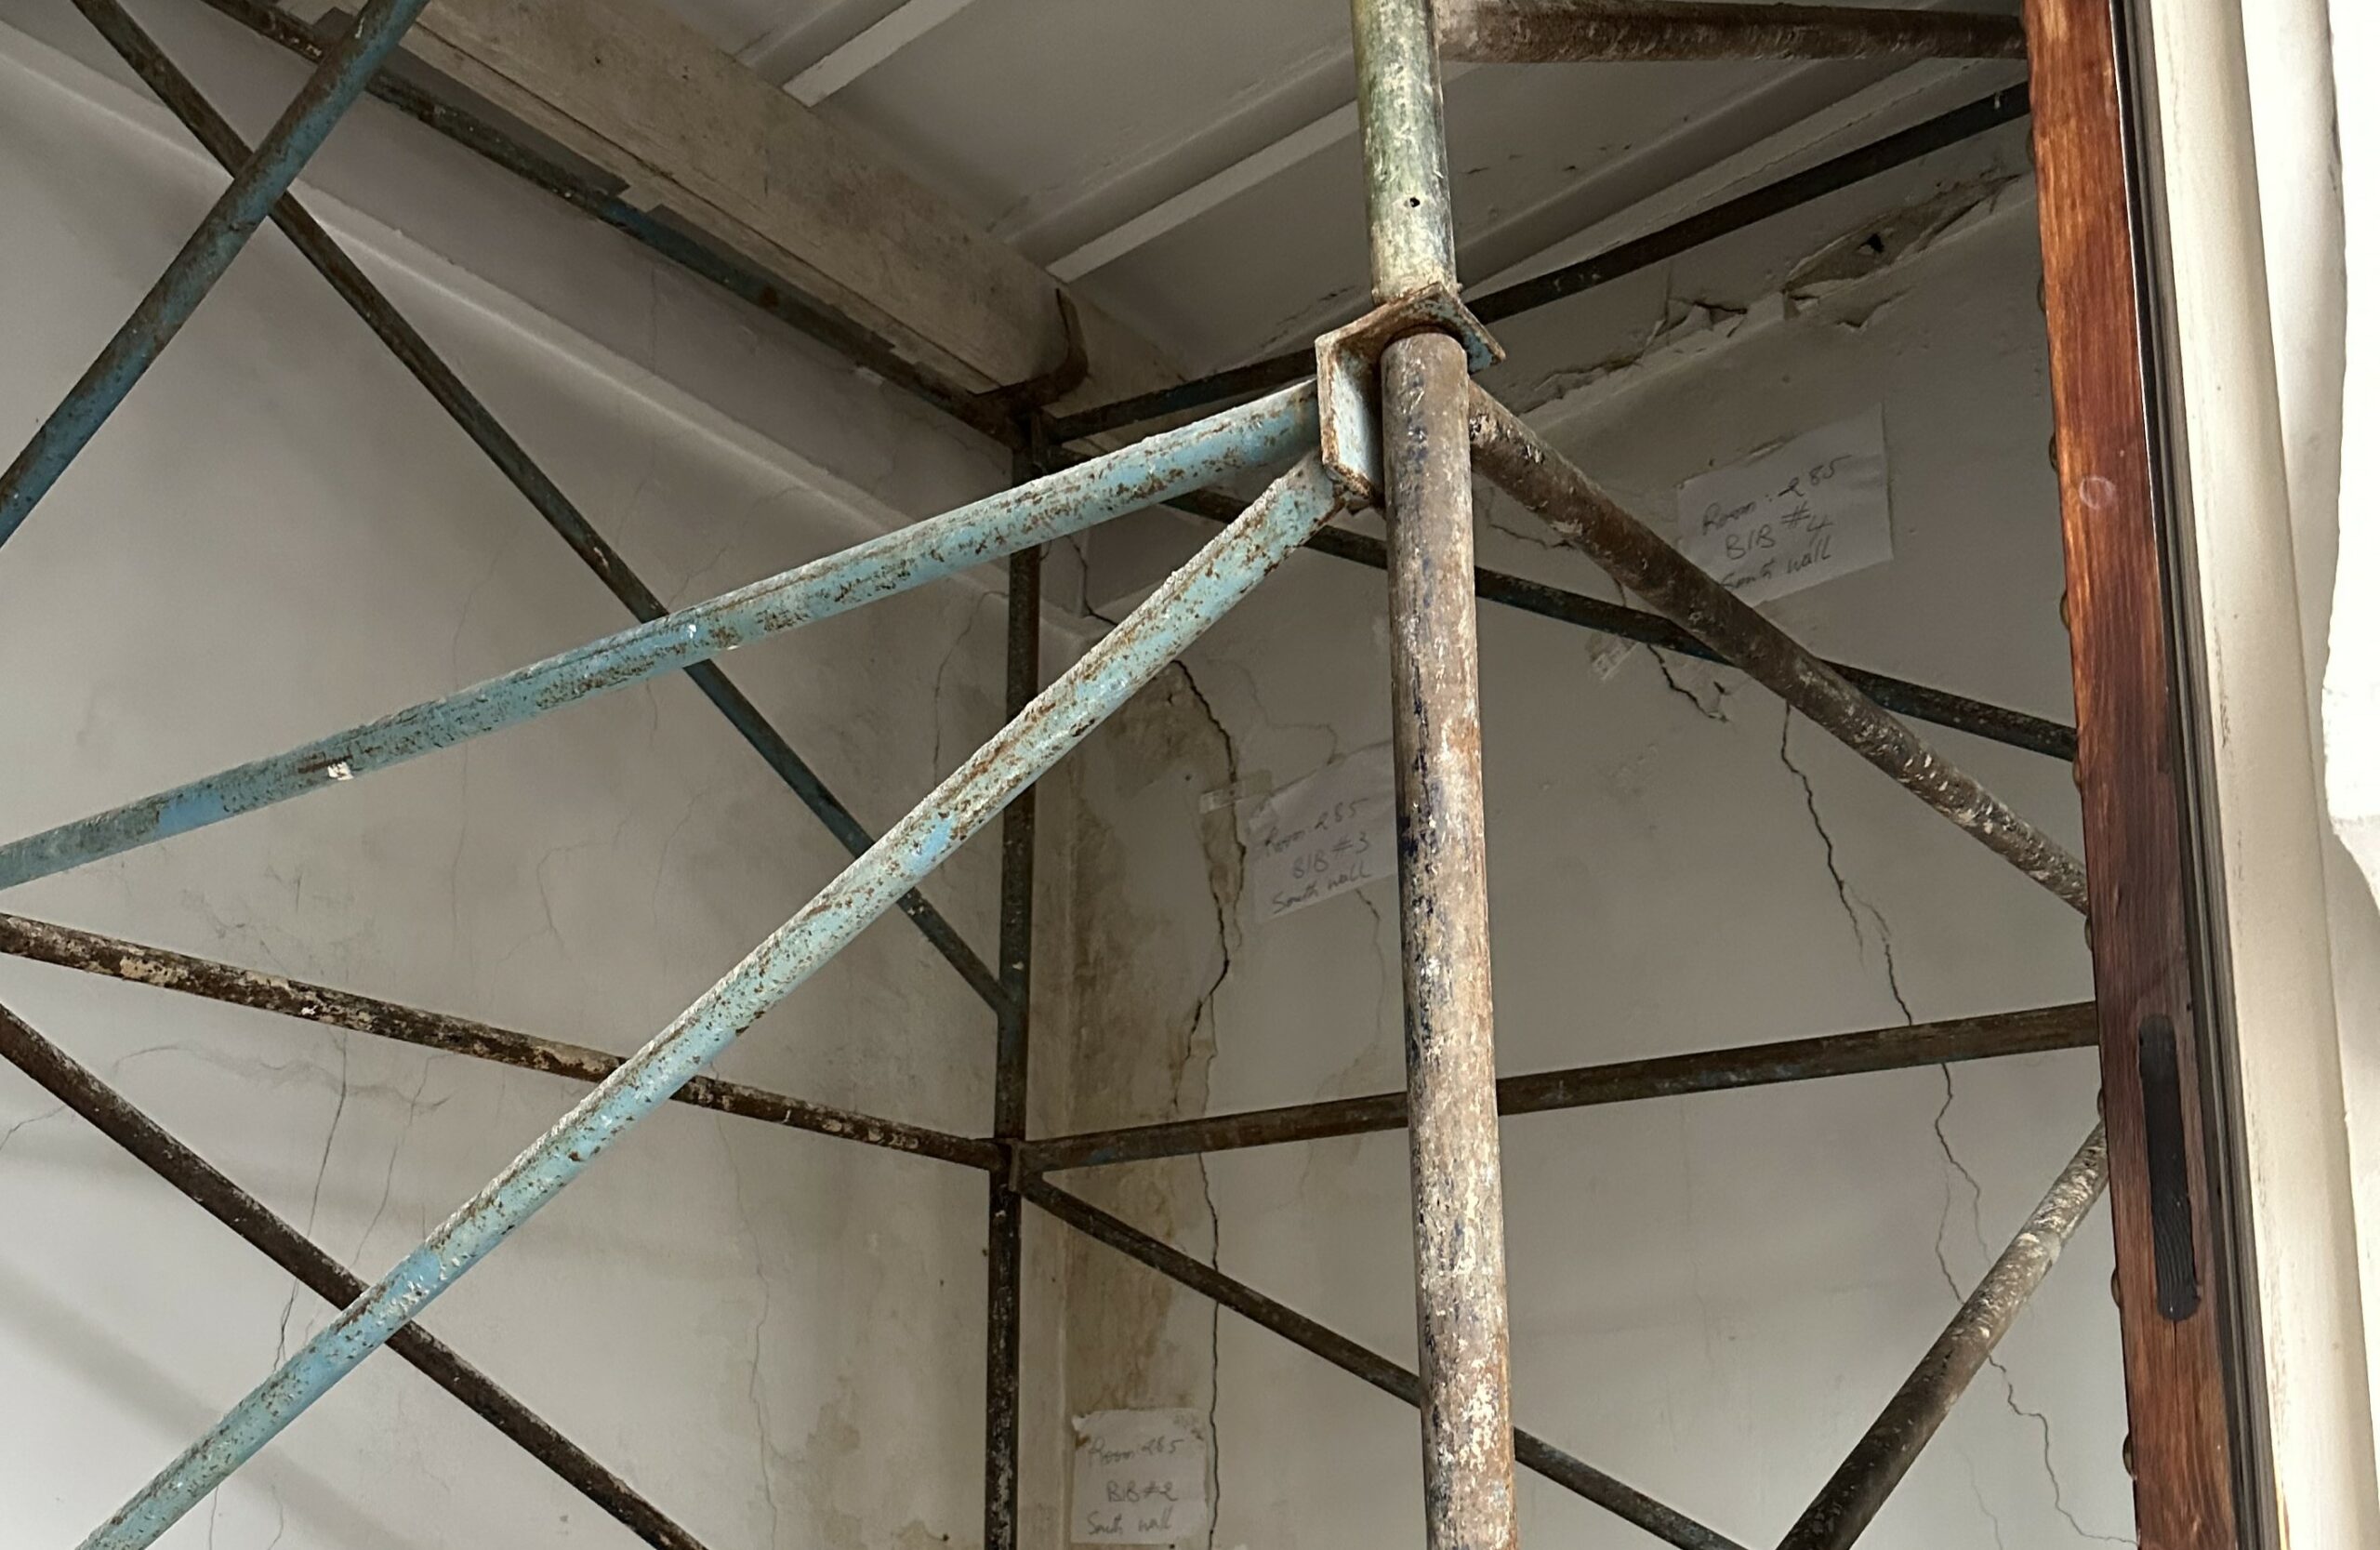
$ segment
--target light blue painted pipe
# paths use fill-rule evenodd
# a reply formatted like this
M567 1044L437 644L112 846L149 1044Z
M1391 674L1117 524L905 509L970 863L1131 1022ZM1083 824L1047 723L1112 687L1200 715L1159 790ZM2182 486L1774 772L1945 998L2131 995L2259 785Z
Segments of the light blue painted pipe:
M831 616L1285 458L1314 445L1319 434L1314 388L1310 382L1174 431L444 696L298 748L0 846L0 889L44 877L319 789L532 718L590 696L704 661L738 645Z
M813 899L575 1108L86 1540L82 1550L134 1550L147 1545L573 1180L596 1156L708 1065L741 1033L919 881L1248 593L1329 516L1335 496L1317 457L1309 455Z
M325 56L134 311L6 471L0 473L0 543L4 545L191 316L422 11L427 0L370 0L349 33Z

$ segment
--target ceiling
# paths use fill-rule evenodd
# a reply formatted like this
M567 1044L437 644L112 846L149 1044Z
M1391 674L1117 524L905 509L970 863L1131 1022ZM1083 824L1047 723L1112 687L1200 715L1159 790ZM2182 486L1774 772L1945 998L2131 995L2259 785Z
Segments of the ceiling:
M1305 338L1361 309L1367 267L1346 0L666 0L672 9L752 69L865 138L968 215L1199 370L1223 366ZM1464 274L1474 281L1545 264L1568 237L1617 219L1676 183L1781 135L1892 73L1894 64L1862 60L1795 65L1759 63L1448 68L1448 138ZM1949 81L1960 67L1921 64L1909 72L1946 85L1941 105L1985 88Z

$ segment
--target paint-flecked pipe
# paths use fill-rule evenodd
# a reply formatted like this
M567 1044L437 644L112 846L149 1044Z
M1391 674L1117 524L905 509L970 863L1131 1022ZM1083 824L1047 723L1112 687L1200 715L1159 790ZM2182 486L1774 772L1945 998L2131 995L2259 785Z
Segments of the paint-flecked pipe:
M1906 723L1883 709L1808 649L1680 553L1549 444L1539 432L1474 383L1470 390L1471 434L1475 463L1482 473L1548 523L1565 541L1593 558L1621 586L1700 640L2029 878L2080 912L2089 907L2082 861L1922 740Z
M1859 1441L1781 1542L1780 1550L1847 1550L1870 1524L2056 1263L2067 1242L2107 1186L2109 1162L2104 1126L2096 1127L2025 1224Z
M1415 1273L1424 1529L1429 1550L1512 1550L1518 1538L1489 951L1465 349L1447 332L1414 332L1390 341L1381 358L1379 399L1388 563L1390 686ZM1374 303L1386 308L1417 290L1458 283L1442 88L1430 0L1350 0Z
M0 846L0 888L46 876L321 789L620 687L712 658L732 648L833 616L1295 455L1318 435L1315 394L1309 383L944 514L459 691L299 747Z
M370 0L345 38L331 49L136 309L6 471L0 474L0 544L6 543L198 307L425 7L428 0Z
M1397 811L1398 890L1418 1331L1424 1400L1421 1407L1425 1518L1432 1550L1509 1550L1518 1537L1511 1418L1509 1336L1490 954L1475 606L1471 587L1474 523L1465 404L1468 378L1462 345L1446 334L1414 334L1389 344L1380 372L1388 509L1391 702Z
M169 991L589 1084L601 1081L624 1062L613 1053L91 932L0 912L0 954ZM996 1143L809 1102L742 1083L703 1076L677 1092L676 1102L721 1113L991 1172L1003 1166L1003 1153Z
M1213 540L824 891L743 960L156 1477L84 1542L83 1550L134 1550L149 1545L240 1465L577 1176L602 1151L662 1104L960 845L1248 593L1330 515L1335 497L1317 457L1308 456L1267 490L1245 517Z
M362 1294L364 1285L326 1252L5 1007L0 1007L0 1055L297 1280L336 1306ZM390 1340L390 1349L655 1550L705 1550L702 1542L441 1341L419 1327L407 1327Z
M294 194L284 193L271 207L271 219L292 245L623 605L641 622L668 612L664 603ZM253 153L240 135L116 0L73 0L84 16L218 163L235 172ZM852 855L863 854L874 838L752 702L711 662L689 667L686 676ZM996 1011L1008 1005L997 978L944 916L920 894L912 894L899 907L930 943Z
M2022 60L2027 50L2021 18L2003 14L1726 0L1442 0L1437 7L1440 44L1447 59L1500 63L1900 58Z
M1532 1073L1504 1078L1497 1082L1498 1113L1504 1118L2010 1056L2096 1047L2099 1038L2096 1004L2088 1001L2014 1013L1969 1017ZM1138 1125L1022 1142L1016 1149L1018 1170L1027 1174L1381 1133L1405 1126L1408 1094L1396 1091L1271 1108ZM0 914L0 951L9 950L7 916Z

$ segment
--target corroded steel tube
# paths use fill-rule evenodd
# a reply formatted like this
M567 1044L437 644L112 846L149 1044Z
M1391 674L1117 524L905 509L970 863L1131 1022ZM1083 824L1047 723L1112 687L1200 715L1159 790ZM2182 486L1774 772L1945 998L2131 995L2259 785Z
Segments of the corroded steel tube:
M1964 830L2077 910L2087 909L2083 864L2050 837L1925 744L1903 722L1884 711L1791 636L1678 552L1543 441L1534 430L1475 385L1471 388L1471 437L1480 471L1547 522L1567 542L1593 557L1621 585L1718 652Z
M1005 1169L988 1181L987 1209L984 1550L1014 1550L1017 1543L1024 1299L1023 1205ZM1036 868L1036 791L1027 788L1008 808L1002 818L998 969L1005 1000L997 1029L993 1134L1004 1146L1023 1140L1028 1116L1033 911ZM1021 714L1040 688L1041 550L1036 548L1011 557L1007 604L1006 704L1010 715ZM1019 475L1030 474L1030 464L1020 457Z
M2022 22L2016 16L1843 6L1735 3L1729 0L1439 0L1439 36L1444 58L1498 63L1827 59L1883 57L2017 60L2026 57Z
M83 1550L137 1550L150 1543L553 1198L621 1135L641 1121L958 848L1237 602L1330 515L1335 497L1317 457L1309 455L1218 537L830 884L601 1085L139 1491L84 1542Z
M2082 1002L2043 1009L1766 1043L1506 1077L1497 1082L1498 1111L1502 1118L1582 1107L2096 1046L2098 1033L2096 1004ZM1407 1094L1394 1092L1025 1141L1015 1149L1019 1169L1033 1173L1379 1133L1404 1128Z
M1501 1550L1516 1542L1508 1370L1508 1334L1489 952L1468 444L1465 429L1466 364L1461 343L1444 334L1415 334L1389 345L1381 370L1388 525L1393 740L1396 788L1407 1062L1421 1359L1425 1508L1433 1550Z
M271 209L400 41L428 0L368 0L348 33L327 54L128 318L0 478L0 544L5 544L200 305Z
M324 1251L6 1008L0 1008L0 1055L166 1182L325 1301L338 1306L363 1293L364 1284ZM628 1485L424 1329L410 1326L390 1339L390 1348L655 1550L704 1550L701 1543Z
M2107 1186L2108 1157L2104 1126L2094 1130L2029 1219L1879 1416L1782 1541L1779 1550L1847 1550L1874 1517L2056 1261L2069 1239Z
M0 912L0 953L448 1053L588 1083L601 1082L624 1062L607 1052L74 928ZM674 1101L719 1112L988 1171L1001 1166L1001 1151L993 1143L816 1104L718 1078L697 1077L674 1095Z
M1373 298L1382 303L1434 283L1452 285L1456 271L1448 169L1442 126L1441 84L1428 0L1352 0L1352 30L1369 220Z
M829 616L1292 456L1317 436L1314 389L1308 384L1135 444L456 692L298 747L0 847L0 887L12 886L332 786Z
M1467 365L1463 346L1447 333L1418 332L1389 342L1378 368L1388 559L1392 718L1398 817L1398 860L1416 1271L1425 1530L1431 1550L1507 1550L1517 1543L1487 907L1469 444L1465 428ZM1386 305L1422 288L1456 285L1455 246L1439 69L1430 0L1351 0L1375 301Z

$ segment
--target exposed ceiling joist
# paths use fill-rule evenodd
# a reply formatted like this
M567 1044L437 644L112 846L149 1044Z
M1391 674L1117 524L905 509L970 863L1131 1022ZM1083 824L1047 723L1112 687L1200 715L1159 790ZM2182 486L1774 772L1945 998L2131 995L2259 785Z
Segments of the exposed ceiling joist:
M1354 138L1359 128L1355 105L1351 100L1176 193L1053 260L1050 269L1056 277L1070 282L1111 263L1196 219L1230 199L1339 142ZM1442 67L1442 78L1451 82L1473 67L1450 61Z
M895 53L962 11L973 0L904 0L887 15L787 81L783 89L805 105L816 105L892 57Z
M1025 380L1054 367L1066 354L1057 281L856 139L731 58L653 0L435 0L409 37L408 47L466 86L628 184L640 202L650 202L806 289L955 379L985 389ZM1092 374L1075 396L1085 404L1179 380L1179 372L1157 347L1091 304L1075 300Z

